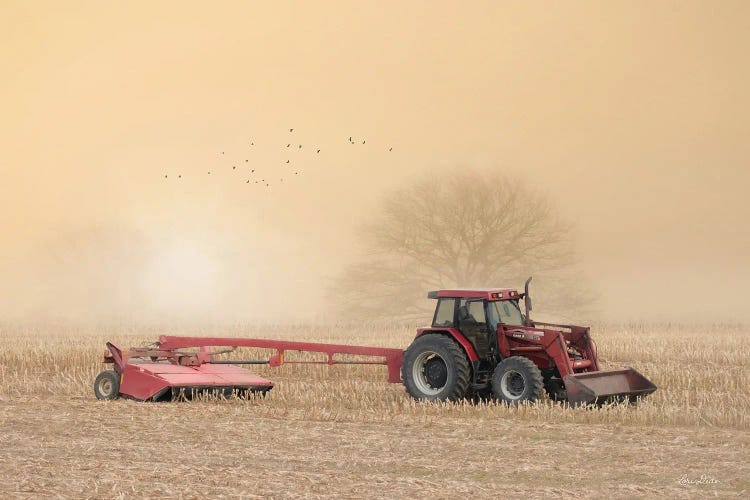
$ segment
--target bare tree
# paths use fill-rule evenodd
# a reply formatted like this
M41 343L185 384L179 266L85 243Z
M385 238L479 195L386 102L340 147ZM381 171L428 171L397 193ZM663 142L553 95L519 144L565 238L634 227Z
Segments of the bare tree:
M364 251L359 260L345 269L333 284L331 295L339 301L343 313L353 317L375 319L380 318L427 319L434 305L425 298L428 290L447 287L520 286L529 274L535 276L535 307L554 313L571 312L590 302L590 295L580 283L576 257L570 236L571 225L561 219L550 196L530 188L519 180L499 172L460 171L429 178L387 195L373 219L363 226L361 235Z

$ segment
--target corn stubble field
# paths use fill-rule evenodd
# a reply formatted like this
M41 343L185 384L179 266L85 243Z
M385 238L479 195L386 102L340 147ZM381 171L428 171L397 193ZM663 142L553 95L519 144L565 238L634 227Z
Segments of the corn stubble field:
M637 406L615 405L602 408L571 408L547 401L512 409L495 403L428 404L411 401L400 385L386 383L385 366L340 366L286 365L279 368L254 367L277 384L266 398L147 403L124 400L97 402L92 393L92 380L104 367L100 359L107 339L127 348L157 339L160 334L215 335L307 340L406 348L414 334L414 328L377 325L291 326L238 326L227 329L87 329L2 327L0 358L0 497L232 497L305 496L384 497L524 496L601 497L667 496L671 497L750 496L750 358L747 353L748 328L740 325L596 325L592 330L604 368L632 366L656 383L660 390ZM235 359L267 358L262 352L236 351Z

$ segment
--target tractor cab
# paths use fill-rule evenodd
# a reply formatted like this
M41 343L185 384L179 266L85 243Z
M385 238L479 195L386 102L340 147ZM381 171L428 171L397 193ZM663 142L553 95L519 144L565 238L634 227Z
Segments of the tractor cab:
M441 290L428 293L428 297L438 299L432 323L432 328L454 328L461 332L465 338L470 341L479 359L485 359L497 352L497 338L496 333L500 324L523 326L526 321L519 307L519 299L524 296L513 289L476 289L468 290L456 289L454 290Z

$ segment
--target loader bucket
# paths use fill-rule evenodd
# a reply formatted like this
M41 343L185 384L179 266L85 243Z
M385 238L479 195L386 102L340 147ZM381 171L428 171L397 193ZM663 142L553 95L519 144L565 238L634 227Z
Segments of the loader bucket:
M575 374L566 376L564 380L566 388L568 401L573 406L585 404L602 404L614 401L625 401L634 402L639 397L643 397L654 392L657 388L654 384L634 369L629 368L619 370L590 372Z

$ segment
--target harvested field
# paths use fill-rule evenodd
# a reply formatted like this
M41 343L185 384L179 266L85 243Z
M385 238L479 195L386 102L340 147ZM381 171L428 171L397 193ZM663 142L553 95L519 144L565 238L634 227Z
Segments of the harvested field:
M276 369L260 366L255 370L277 382L269 397L152 404L121 400L106 402L95 401L91 389L106 339L127 346L155 340L160 333L179 333L172 330L129 331L123 328L71 331L61 327L31 328L4 326L0 334L5 349L0 352L0 427L4 445L0 451L0 472L7 477L0 485L1 497L108 497L291 496L450 497L461 494L483 497L513 496L614 497L652 496L689 497L749 494L750 358L743 347L749 331L741 325L690 326L670 325L598 325L594 332L605 367L633 366L659 385L659 391L636 407L622 405L593 409L572 409L546 401L516 409L494 404L426 404L411 402L399 385L386 384L384 366L286 366ZM356 326L283 326L274 325L192 330L186 334L247 336L405 347L413 335L412 327ZM721 343L705 332L722 331Z

